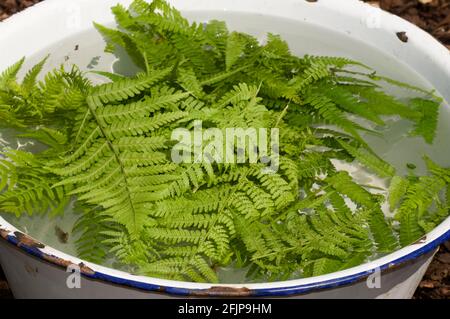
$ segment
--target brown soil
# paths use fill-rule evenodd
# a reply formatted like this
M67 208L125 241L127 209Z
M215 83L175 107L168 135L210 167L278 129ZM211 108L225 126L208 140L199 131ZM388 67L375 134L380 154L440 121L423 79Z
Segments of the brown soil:
M383 0L375 1L363 0L383 9L403 17L427 31L437 38L450 49L450 0ZM417 299L450 299L450 241L441 247L414 296ZM33 5L42 0L0 0L0 21L21 10ZM8 285L0 268L0 299L12 297L9 291Z
M417 290L414 297L416 299L450 299L450 242L445 243L447 244L441 246L439 251L431 264Z
M0 21L1 21L5 19L11 15L31 6L38 2L42 1L40 0L0 0Z
M6 281L5 277L1 268L0 269L0 299L9 299L13 298L8 286L8 284Z
M430 33L442 42L450 49L450 0L384 0L374 1L364 0L367 2L398 15L420 27Z

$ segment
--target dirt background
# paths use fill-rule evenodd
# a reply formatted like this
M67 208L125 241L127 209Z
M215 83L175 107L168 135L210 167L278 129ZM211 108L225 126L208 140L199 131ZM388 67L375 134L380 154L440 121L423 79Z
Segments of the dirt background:
M431 34L439 40L450 49L450 0L386 0L372 1L366 0L364 1L398 15L417 25ZM415 299L450 299L450 241L441 247L414 296ZM11 15L29 7L42 0L0 0L0 22ZM0 299L8 298L12 297L2 271L0 268Z
M40 0L0 0L0 21L1 21L7 18L11 15L29 7L35 4L36 3L42 1Z

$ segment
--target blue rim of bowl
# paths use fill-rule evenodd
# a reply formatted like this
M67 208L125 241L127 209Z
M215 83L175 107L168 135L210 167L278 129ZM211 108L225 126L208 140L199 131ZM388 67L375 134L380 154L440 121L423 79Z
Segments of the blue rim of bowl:
M441 244L450 240L450 230L447 231L434 240L406 255L375 268L354 274L333 279L306 284L272 288L255 288L251 289L243 288L235 288L227 286L221 287L219 284L208 289L195 289L153 284L124 278L89 269L88 271L81 271L82 276L88 279L97 280L126 287L133 288L145 291L177 296L221 297L286 297L295 295L299 295L346 286L359 282L372 274L376 271L386 271L395 267L401 267L410 262L434 250ZM46 247L36 247L35 245L24 242L17 237L17 233L36 243L35 241L26 235L19 232L14 232L14 236L9 233L5 236L0 238L24 252L45 262L61 267L66 267L73 263L60 258L56 256L47 254L39 249Z

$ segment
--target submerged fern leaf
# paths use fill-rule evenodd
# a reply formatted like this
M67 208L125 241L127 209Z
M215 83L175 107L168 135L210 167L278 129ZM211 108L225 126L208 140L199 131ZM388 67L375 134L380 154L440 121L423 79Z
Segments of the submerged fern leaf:
M418 121L417 121L414 129L410 134L418 135L423 137L427 143L432 144L435 138L437 129L438 122L438 118L440 103L430 100L416 98L410 101L413 109L421 113L422 113L422 118Z

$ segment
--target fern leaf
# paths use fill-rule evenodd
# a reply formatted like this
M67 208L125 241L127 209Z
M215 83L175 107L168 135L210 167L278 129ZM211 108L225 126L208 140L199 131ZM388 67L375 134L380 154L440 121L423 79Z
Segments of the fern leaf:
M244 50L247 44L247 39L241 34L237 32L232 32L229 36L227 40L226 53L225 51L226 70L227 72L231 70L234 65L236 64L240 57L244 54Z
M326 258L322 258L315 261L314 262L313 267L312 276L318 276L326 274L331 273L340 269L342 262L338 260L334 259Z
M400 243L404 246L408 245L419 239L423 234L423 230L419 223L425 217L427 211L433 203L436 196L445 187L445 183L439 178L431 176L419 177L419 180L408 187L407 193L403 201L398 210L396 217L400 222L400 228L399 232L400 238Z
M25 61L25 58L23 58L11 66L9 67L0 74L0 89L4 89L9 82L17 80L16 79L17 75L22 67Z
M108 221L106 217L101 215L98 211L91 209L83 209L83 215L78 219L73 228L72 232L78 236L76 243L77 252L80 257L89 261L100 264L104 261L108 252L108 247L102 243L107 237L102 232L109 228L105 225Z
M189 92L197 98L201 98L205 94L201 85L193 69L182 68L178 68L178 82L181 86L182 88L188 92Z
M369 220L369 226L375 241L377 245L378 252L383 253L389 253L393 251L398 247L398 243L396 238L394 235L392 227L388 224L382 211L382 210L376 207L371 210Z
M360 148L358 149L343 141L338 141L343 148L362 164L371 170L375 172L378 176L383 177L393 177L395 174L395 168L365 148Z
M38 76L41 72L45 64L49 57L50 56L47 56L40 62L33 67L25 76L23 80L22 85L23 89L29 94L33 89L36 84L36 81Z
M332 101L326 97L322 95L313 93L307 96L304 103L311 105L318 113L323 119L332 124L334 124L341 128L353 136L358 140L362 142L363 141L357 131L359 129L364 129L358 125L347 119L342 111L340 111Z
M218 74L211 76L200 81L200 86L205 86L212 85L225 80L249 68L250 68L251 65L245 65L243 66L227 72L218 73Z
M414 130L410 133L413 135L418 135L423 137L428 144L432 144L435 138L437 129L438 122L438 118L440 103L434 101L416 98L410 101L413 109L421 113L422 113L422 118L416 122Z
M347 172L340 172L335 175L327 178L327 180L333 188L342 194L347 196L351 199L357 203L369 208L373 207L375 204L373 196L367 191L363 188L354 182L350 176Z
M129 120L122 122L116 122L110 127L106 130L106 134L113 137L117 138L125 136L136 136L140 135L144 133L152 132L170 123L176 122L183 118L183 117L187 116L187 113L179 111L177 112L170 112L168 113L155 115L154 117L148 118L142 118L135 120Z
M93 106L98 107L104 104L114 102L119 102L135 96L151 86L153 84L170 74L172 70L170 67L166 69L154 71L147 75L140 75L133 79L125 79L121 81L105 84L96 87L88 98Z
M306 60L314 62L318 62L327 65L331 65L340 68L342 68L349 65L353 65L361 67L366 69L371 70L371 68L365 65L360 62L356 61L343 57L318 56L314 56L306 55L305 58Z
M391 211L395 210L395 209L398 205L406 193L408 189L409 184L408 180L402 177L398 176L394 176L391 181L389 189L389 202Z
M376 111L369 107L356 95L346 89L346 86L334 86L331 88L329 88L329 84L323 84L322 86L324 94L332 100L341 108L347 112L354 114L378 124L379 125L385 125L384 121L380 118Z

